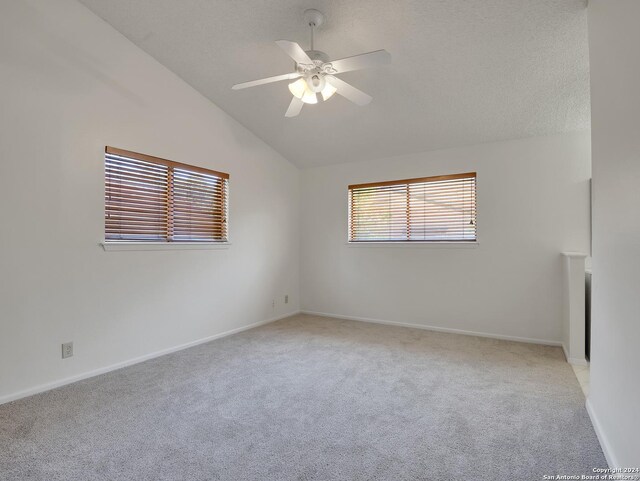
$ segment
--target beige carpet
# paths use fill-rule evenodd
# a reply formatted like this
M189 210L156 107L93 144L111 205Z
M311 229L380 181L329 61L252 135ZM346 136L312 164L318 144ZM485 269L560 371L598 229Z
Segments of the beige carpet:
M0 406L0 480L156 480L541 480L544 474L590 474L593 467L607 466L584 407L584 398L573 372L558 348L301 315L15 402Z

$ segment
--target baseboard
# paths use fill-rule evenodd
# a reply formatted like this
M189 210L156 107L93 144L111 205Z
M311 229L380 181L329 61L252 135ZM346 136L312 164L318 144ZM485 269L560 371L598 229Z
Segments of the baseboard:
M581 366L587 366L590 364L585 360L587 359L573 358L567 358L567 361L569 364Z
M43 384L21 391L0 397L0 405L36 394L60 387L69 384L113 371L158 357L202 344L221 338L225 337L295 315L301 312L296 310L295 312L261 321L227 331L183 344L151 353L104 367L55 381Z
M504 335L471 331L418 324L400 322L377 319L342 315L305 310L303 309L301 313L310 315L371 323L413 328L439 332L451 333L465 335L511 341L554 346L562 346L561 341L555 341Z
M621 467L616 458L611 447L599 421L597 416L594 411L589 398L586 399L586 408L605 457L609 467L612 468Z
M565 344L563 342L562 344L562 348L566 359L569 364L583 366L588 366L589 362L584 358L574 358L570 357L568 350Z

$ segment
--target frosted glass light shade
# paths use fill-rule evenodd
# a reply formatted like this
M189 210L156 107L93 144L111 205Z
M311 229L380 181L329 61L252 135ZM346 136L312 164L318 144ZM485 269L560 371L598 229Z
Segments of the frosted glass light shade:
M316 104L317 100L316 93L311 90L308 85L304 78L301 78L288 85L290 92L296 97L300 99L305 103L310 104Z
M316 93L315 93L311 91L306 91L301 100L305 103L310 104L315 104L318 102L317 99Z
M307 87L306 83L303 78L300 78L294 82L289 84L288 87L291 93L296 97L302 99L303 96Z
M328 100L337 90L335 87L328 82L327 81L324 87L321 92L324 101Z

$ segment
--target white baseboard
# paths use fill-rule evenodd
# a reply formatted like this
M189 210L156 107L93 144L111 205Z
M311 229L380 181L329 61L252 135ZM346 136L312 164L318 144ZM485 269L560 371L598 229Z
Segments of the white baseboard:
M586 399L586 408L599 441L609 467L612 468L618 468L622 467L617 461L610 444L602 428L597 416L594 411L589 398Z
M583 366L588 366L589 362L584 358L574 358L570 357L568 350L565 344L563 343L562 342L562 346L564 353L566 359L569 364Z
M0 405L26 397L53 389L85 379L109 372L165 355L202 344L260 326L301 313L296 310L295 312L261 321L227 331L200 339L183 344L158 351L114 364L101 368L86 372L62 379L43 384L21 391L0 397Z
M305 310L300 311L304 314L348 320L388 325L399 326L433 331L466 335L489 338L544 345L555 346L562 346L561 341L555 341L539 339L496 334L463 330L459 329L441 327L418 324L400 322L369 318L351 316L347 316L336 314Z
M573 358L568 358L567 361L569 364L583 366L587 366L590 364L585 360L587 359Z

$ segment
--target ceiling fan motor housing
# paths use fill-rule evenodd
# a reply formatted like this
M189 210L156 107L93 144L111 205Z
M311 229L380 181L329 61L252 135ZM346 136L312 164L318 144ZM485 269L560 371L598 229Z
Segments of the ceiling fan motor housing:
M329 62L329 56L324 52L317 50L309 50L305 51L311 60L317 65L318 65L318 61L321 64Z
M307 50L305 52L312 61L313 65L300 64L296 64L298 72L302 73L306 83L311 91L318 93L323 89L326 83L324 76L328 73L332 73L327 70L330 65L328 55L324 52L317 50ZM324 67L326 63L328 67Z

